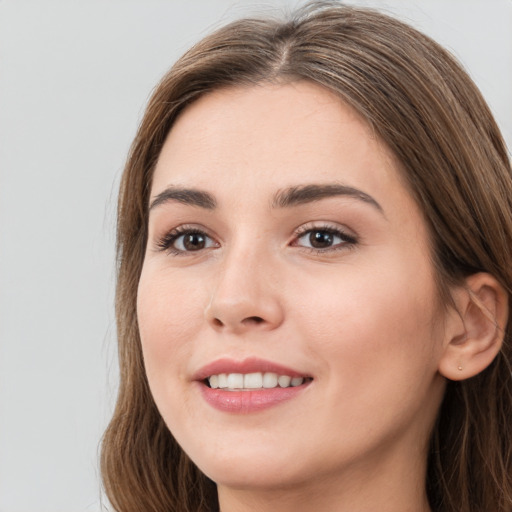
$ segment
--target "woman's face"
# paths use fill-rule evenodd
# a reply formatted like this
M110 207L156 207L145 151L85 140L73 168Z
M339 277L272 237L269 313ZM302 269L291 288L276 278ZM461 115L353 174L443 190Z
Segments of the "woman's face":
M444 381L436 370L445 344L445 315L437 299L425 221L401 179L394 159L365 122L352 109L319 85L302 82L226 89L204 96L185 110L172 129L161 152L152 183L148 245L138 291L138 317L146 370L154 399L168 427L189 457L221 487L274 488L365 474L367 480L399 471L405 479L410 469L423 468L428 437L444 392Z

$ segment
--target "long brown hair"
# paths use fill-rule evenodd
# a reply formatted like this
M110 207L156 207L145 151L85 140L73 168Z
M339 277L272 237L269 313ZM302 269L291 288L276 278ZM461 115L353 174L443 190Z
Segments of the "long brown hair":
M182 451L163 422L151 396L144 369L136 315L136 294L146 246L149 196L154 166L166 136L181 110L201 96L220 87L276 81L308 80L324 86L356 109L397 157L406 180L429 225L441 297L446 301L448 287L475 272L484 271L494 275L512 297L512 174L506 148L495 122L479 91L457 62L434 41L401 22L374 11L348 7L333 1L304 6L290 20L248 19L234 22L202 40L181 58L158 85L148 105L130 152L121 185L118 209L118 256L117 313L120 369L120 388L114 415L103 439L101 464L106 493L118 512L213 511L218 509L215 484L206 478ZM448 382L445 398L432 436L426 487L432 510L450 512L512 512L512 329L509 321L501 352L487 369L474 378L459 383Z

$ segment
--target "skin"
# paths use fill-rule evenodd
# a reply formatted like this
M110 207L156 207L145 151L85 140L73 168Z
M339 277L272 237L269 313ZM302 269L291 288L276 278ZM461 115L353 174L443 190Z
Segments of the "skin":
M221 511L297 511L406 512L429 510L424 487L428 439L443 395L445 380L437 369L456 328L460 328L460 316L439 306L425 220L400 177L399 166L365 122L336 96L319 86L304 82L223 89L206 95L187 108L174 125L161 152L152 183L151 202L171 186L206 190L215 200L216 208L206 208L172 199L160 201L150 209L148 246L138 291L138 319L147 374L157 406L175 438L200 469L218 484ZM231 414L212 408L203 398L193 377L202 366L224 357L239 360L254 356L285 365L314 378L294 399L254 414ZM339 195L284 207L272 207L276 194L286 188L315 184L340 184L360 190L373 199ZM204 232L205 248L185 251L181 237L172 246L162 250L162 238L181 225ZM313 251L309 246L311 229L323 236L325 228L342 230L349 238L334 238L332 246Z

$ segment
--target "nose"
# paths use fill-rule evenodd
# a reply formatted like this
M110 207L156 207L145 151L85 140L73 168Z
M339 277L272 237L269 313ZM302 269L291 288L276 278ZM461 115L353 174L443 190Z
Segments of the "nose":
M250 254L247 251L229 255L221 265L214 282L214 287L211 299L206 309L206 319L215 330L237 334L241 334L252 331L268 331L276 328L283 322L284 316L283 306L275 277L275 270L263 255Z

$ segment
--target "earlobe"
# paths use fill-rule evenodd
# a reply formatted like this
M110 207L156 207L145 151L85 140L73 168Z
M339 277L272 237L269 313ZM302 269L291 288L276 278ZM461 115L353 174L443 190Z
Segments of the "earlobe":
M453 317L447 329L447 339L443 354L439 362L439 372L445 377L451 380L462 380L475 376L489 366L501 349L506 325L508 318L508 294L496 279L488 273L476 273L467 278L465 285L454 292L454 299L457 318Z

